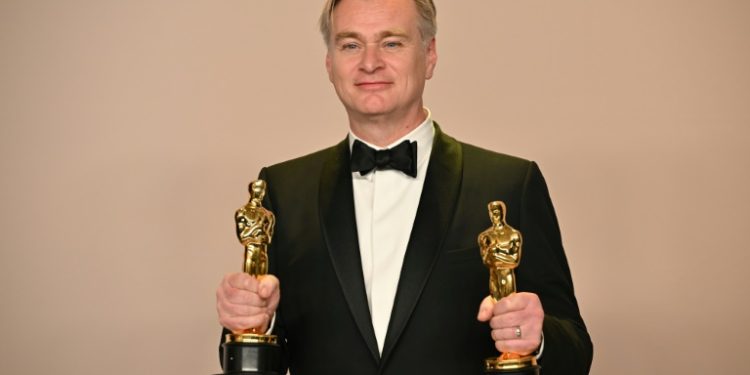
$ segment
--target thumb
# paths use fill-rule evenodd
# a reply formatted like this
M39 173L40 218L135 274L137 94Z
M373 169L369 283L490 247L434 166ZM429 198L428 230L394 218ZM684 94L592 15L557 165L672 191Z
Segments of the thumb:
M267 274L260 277L258 288L258 292L261 297L265 299L269 298L278 290L279 286L279 281L274 275Z
M477 317L478 320L484 322L488 321L492 318L493 314L493 309L495 302L491 295L484 298L479 307L479 311Z

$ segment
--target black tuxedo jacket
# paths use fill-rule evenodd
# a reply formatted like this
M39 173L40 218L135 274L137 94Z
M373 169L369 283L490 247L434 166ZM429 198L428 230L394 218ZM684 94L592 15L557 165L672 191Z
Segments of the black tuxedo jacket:
M491 225L486 205L492 200L502 200L507 204L507 223L521 231L524 241L521 265L516 271L518 290L538 293L545 311L544 327L545 347L540 363L543 374L587 374L592 358L592 345L578 308L557 222L544 179L535 163L461 143L443 133L436 127L434 146L410 239L407 248L382 355L378 353L363 280L357 235L347 141L307 156L262 169L261 177L268 182L267 207L276 214L277 222L273 241L269 249L270 269L280 280L281 296L275 331L284 343L285 363L293 374L482 374L483 359L497 355L488 324L476 321L479 303L489 292L489 274L482 262L477 243L477 235Z

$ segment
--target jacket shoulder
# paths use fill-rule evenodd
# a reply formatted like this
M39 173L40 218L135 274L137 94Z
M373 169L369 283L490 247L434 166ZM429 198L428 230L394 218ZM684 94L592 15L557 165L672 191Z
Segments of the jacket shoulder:
M341 143L333 146L299 157L269 166L263 168L261 172L261 177L271 180L282 180L291 183L295 181L308 181L314 176L316 182L322 168L326 161L340 151Z
M475 170L479 173L490 173L493 171L502 171L505 176L518 174L525 176L535 162L519 157L489 150L465 143L460 141L464 160L464 169Z

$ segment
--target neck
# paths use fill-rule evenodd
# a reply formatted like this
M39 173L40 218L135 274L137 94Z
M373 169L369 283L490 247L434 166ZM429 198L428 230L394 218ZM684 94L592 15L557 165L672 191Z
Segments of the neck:
M365 117L355 117L350 114L349 119L351 131L358 137L371 144L381 147L385 147L412 131L425 121L427 114L421 105L417 109L400 116L386 115L380 115Z

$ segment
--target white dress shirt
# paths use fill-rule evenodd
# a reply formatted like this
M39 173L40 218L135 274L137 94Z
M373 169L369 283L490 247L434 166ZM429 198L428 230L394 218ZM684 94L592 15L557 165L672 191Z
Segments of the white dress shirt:
M364 281L375 334L379 351L382 352L404 258L421 195L433 142L435 131L429 110L426 110L427 114L425 121L408 134L384 148L390 148L406 140L417 142L417 177L413 178L398 170L375 170L363 176L358 172L352 172L353 191L356 221ZM350 131L349 136L350 150L355 138L375 149L382 149L359 138Z

